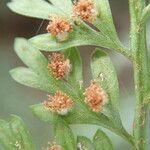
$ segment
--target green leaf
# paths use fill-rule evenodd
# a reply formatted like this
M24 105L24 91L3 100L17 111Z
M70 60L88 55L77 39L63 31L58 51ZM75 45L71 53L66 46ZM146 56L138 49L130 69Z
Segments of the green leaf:
M65 150L76 150L76 142L72 131L69 127L63 120L59 120L59 121L55 126L56 142L57 143L63 147L64 149Z
M113 150L113 146L111 141L103 131L99 130L98 130L95 135L93 140L93 144L94 144L96 150Z
M48 65L48 61L42 53L31 45L26 39L22 38L16 38L15 41L14 47L15 51L19 57L24 63L25 64L30 68L36 72L41 73L41 72L43 73L48 72L47 65Z
M10 74L14 80L21 84L34 88L42 90L48 92L53 93L59 88L55 86L47 76L44 76L36 74L35 72L30 69L23 67L17 67L19 68L12 69L10 72Z
M75 88L78 90L82 89L81 88L81 84L83 80L82 67L82 62L79 51L77 48L71 48L66 50L65 49L64 53L67 59L68 58L70 60L72 67L71 73L69 75L67 79L70 84Z
M98 13L98 16L94 24L100 31L105 37L106 35L108 40L113 40L113 41L118 43L119 45L120 43L118 39L117 33L113 22L111 11L109 4L109 1L107 0L94 0L96 4Z
M82 150L82 149L85 150L95 150L94 147L93 143L90 141L91 140L86 137L82 136L78 136L77 140L77 144L78 148Z
M84 23L80 24L80 26L76 25L74 25L73 31L69 34L69 38L65 41L61 42L57 42L59 41L48 33L46 34L38 35L30 39L30 42L39 49L45 51L57 51L67 49L71 47L73 47L85 45L95 45L105 47L111 46L112 44L113 43L108 43L106 38L99 34Z
M9 128L9 123L3 120L0 120L0 143L6 150L10 150L12 147L12 150L15 150L14 146L13 148L12 145L9 143L13 142L11 143L15 143L15 140L12 134L11 133L10 126Z
M93 29L88 25L83 22L78 23L74 24L73 29L73 31L69 33L68 37L69 38L64 41L60 41L54 37L49 33L38 35L31 38L30 41L34 46L41 50L46 51L57 51L67 49L71 47L73 47L87 45L99 46L110 49L114 49L118 52L122 54L123 54L129 58L133 57L132 56L132 54L125 48L121 45L117 43L113 42L113 40L109 39L108 38L108 37L98 32Z
M81 105L77 105L65 116L61 116L54 113L44 108L43 104L37 104L39 105L35 105L31 106L32 111L34 115L38 117L40 119L51 124L54 124L59 123L59 119L61 119L65 121L66 123L71 124L89 124L98 125L110 130L111 131L115 133L123 138L128 140L133 145L132 136L127 133L121 125L121 127L117 125L116 125L115 121L113 122L106 116L103 114L102 113L98 114L94 113L87 109L84 105L80 104Z
M44 0L13 0L7 4L8 6L12 11L22 15L36 18L45 19L49 19L49 16L57 15L61 15L62 17L63 13L63 12L53 6Z
M10 71L10 73L14 80L15 80L20 83L30 87L36 88L47 92L53 93L57 91L58 90L62 90L62 91L70 93L68 90L70 88L61 80L55 80L51 73L47 67L48 63L48 61L42 53L37 49L32 46L26 39L22 38L17 38L15 41L15 50L17 54L21 59L29 68L30 69L22 67L16 68Z
M29 149L31 150L35 150L35 146L33 145L31 136L29 132L26 128L23 122L19 117L12 115L10 121L7 122L2 120L0 122L0 142L5 149L8 150L20 150L18 149L25 150Z
M69 124L91 124L98 125L102 126L111 130L116 130L114 124L104 115L102 113L97 115L86 108L85 106L79 105L74 106L74 107L68 114L64 116L60 116L55 113L52 112L47 109L44 108L43 104L37 104L39 105L35 105L31 106L32 111L34 115L35 115L40 119L46 122L53 124L57 123L59 120L57 119L61 118L67 122Z
M72 6L73 8L72 1L70 0L48 0L58 8L60 9L66 13L68 13L71 17L72 13Z
M24 122L18 117L14 115L11 116L10 124L13 134L18 140L18 141L22 141L19 143L22 145L22 149L26 149L24 150L29 149L34 150L35 148L32 142L32 140L31 136L29 132L26 128Z
M119 90L118 81L117 77L116 72L112 63L108 55L101 50L100 49L96 49L92 56L91 67L92 71L93 79L95 79L106 92L108 96L108 101L109 101L104 110L104 113L109 116L110 119L117 125L121 128L122 126L120 117L118 112L119 104Z
M58 119L60 118L58 114L52 112L46 109L45 108L43 105L44 104L37 104L32 106L31 105L31 109L34 115L35 115L40 119L45 122L48 122L52 124L56 124L59 120Z
M124 47L122 45L118 39L117 36L115 29L113 25L113 22L111 16L108 16L112 13L111 12L107 12L109 5L107 1L103 1L101 0L102 5L98 5L98 9L99 8L99 6L103 13L101 15L100 21L96 21L98 22L98 26L101 26L101 33L97 32L87 25L85 25L82 21L74 23L77 25L74 25L73 32L69 34L68 40L64 42L60 42L61 40L59 41L55 38L49 34L45 34L37 36L36 36L31 40L35 45L37 47L42 50L48 51L52 51L66 49L72 47L86 45L90 45L99 46L110 49L114 49L118 52L123 54L129 58L130 60L133 57L131 53ZM22 15L43 19L49 19L50 16L55 16L69 17L71 19L72 15L70 11L71 11L72 4L71 0L65 0L65 2L61 0L60 1L56 0L52 0L53 5L50 4L44 0L12 0L12 1L8 3L8 7L13 11ZM69 12L67 16L65 12ZM99 4L101 3L97 2L95 3ZM102 7L106 4L106 7ZM105 20L106 21L101 21L101 20Z

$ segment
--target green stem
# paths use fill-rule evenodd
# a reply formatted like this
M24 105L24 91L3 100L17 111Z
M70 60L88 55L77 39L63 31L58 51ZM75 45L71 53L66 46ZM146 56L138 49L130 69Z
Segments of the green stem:
M147 83L148 83L147 77L148 73L147 70L148 70L146 66L147 64L147 56L144 55L147 53L144 53L145 49L139 48L139 51L137 51L134 64L134 71L135 85L136 103L135 117L134 124L134 135L136 144L139 150L145 150L145 145L146 141L145 137L146 123L146 112L147 106L144 100L146 95L146 93L148 89Z
M145 135L146 127L146 113L147 105L144 100L145 100L145 96L147 95L149 79L149 74L148 59L146 41L146 28L145 24L142 23L141 18L142 13L145 6L145 1L143 0L129 0L130 7L131 25L131 49L134 51L135 55L133 64L134 70L135 91L136 97L136 105L135 116L133 133L134 135L136 147L137 150L146 150L146 139Z

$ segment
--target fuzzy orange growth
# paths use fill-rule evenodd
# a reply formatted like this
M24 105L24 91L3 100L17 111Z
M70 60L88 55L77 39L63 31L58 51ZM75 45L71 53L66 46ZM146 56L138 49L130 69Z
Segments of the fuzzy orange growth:
M49 22L48 26L47 27L47 32L52 34L54 36L58 36L64 33L67 33L73 30L71 29L73 28L71 23L69 22L65 19L61 17L53 17Z
M75 1L74 7L74 11L75 15L79 16L80 17L85 21L90 22L88 23L93 23L96 18L96 10L94 2L91 0L80 0L76 2Z
M104 90L94 81L92 81L90 86L86 89L84 94L85 98L85 103L89 105L92 110L92 111L97 112L103 111L102 110L103 106L107 103L107 96Z
M69 59L65 59L65 56L61 53L52 53L49 57L49 62L48 67L50 71L52 71L53 76L58 80L63 78L69 74L71 69L70 59L69 61Z
M42 148L42 150L62 150L60 146L59 145L55 145L53 146L45 148L47 149Z
M44 106L51 111L56 112L57 112L63 115L67 113L73 105L74 104L70 97L66 95L67 94L60 92L62 91L57 91L54 96L49 95L48 98L48 100L44 102Z

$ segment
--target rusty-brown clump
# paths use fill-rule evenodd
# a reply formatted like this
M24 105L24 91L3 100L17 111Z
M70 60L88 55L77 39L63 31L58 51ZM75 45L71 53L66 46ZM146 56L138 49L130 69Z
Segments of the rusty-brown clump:
M91 111L97 112L101 112L103 108L103 107L107 102L107 96L105 92L96 82L97 81L92 81L90 86L86 89L84 94L85 98L85 103L93 110Z
M91 0L79 0L76 2L75 3L73 8L75 16L77 16L84 20L85 21L90 22L88 23L93 23L95 21L96 17L96 8L94 2Z
M71 70L71 66L70 61L69 59L65 59L65 58L64 54L60 53L52 53L49 57L48 69L51 71L55 79L57 79L57 80L65 78L70 72Z
M57 91L54 95L54 96L49 95L48 98L48 100L43 103L45 108L51 111L56 112L62 115L63 115L67 114L69 110L70 110L74 103L71 98L64 93L60 91Z
M63 35L67 33L72 31L73 27L71 23L66 19L62 17L52 17L50 21L49 22L49 23L47 27L47 32L52 34L54 36L58 36L63 34Z

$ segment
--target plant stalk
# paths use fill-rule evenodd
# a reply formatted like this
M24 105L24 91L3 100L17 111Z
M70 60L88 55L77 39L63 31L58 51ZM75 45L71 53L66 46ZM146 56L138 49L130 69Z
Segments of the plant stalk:
M135 93L136 95L136 106L134 124L133 133L135 140L135 145L137 150L146 150L146 117L147 105L145 102L145 98L147 94L149 86L148 87L149 81L149 73L148 56L147 52L146 35L146 26L141 20L142 16L141 15L145 6L145 1L143 0L129 0L130 9L131 25L131 48L133 51L135 57L134 58L133 64L134 70Z
M148 66L147 59L146 50L143 45L141 48L140 44L135 55L135 61L133 67L134 65L134 79L135 85L136 103L135 117L134 124L134 130L133 128L135 140L136 145L138 148L138 150L147 150L145 149L146 141L145 137L146 133L146 119L147 103L144 101L147 94L146 94L148 90L148 85L147 85L149 81L148 80ZM141 39L139 39L139 42L142 46L142 42ZM141 36L145 35L144 34L142 30L141 32ZM141 38L140 36L139 38Z

